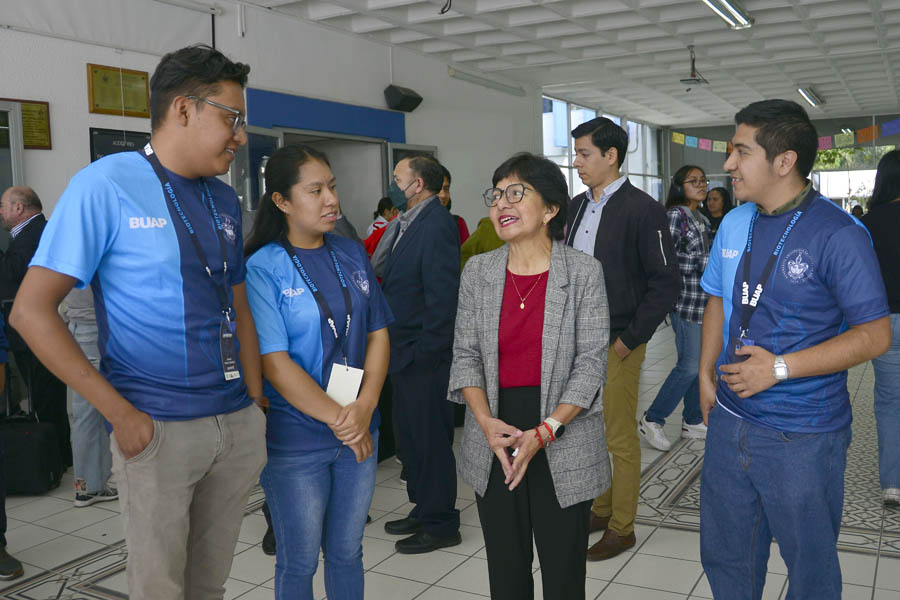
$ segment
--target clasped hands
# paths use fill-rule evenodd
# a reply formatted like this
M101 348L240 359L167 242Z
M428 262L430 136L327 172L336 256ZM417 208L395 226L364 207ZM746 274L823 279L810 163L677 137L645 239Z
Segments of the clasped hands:
M532 430L524 432L496 418L488 418L482 424L482 429L491 448L501 465L505 476L504 482L511 492L521 482L530 461L541 447Z
M328 425L334 434L345 446L349 446L355 454L358 463L364 462L373 452L373 443L369 429L373 411L366 409L358 400L346 406L342 407L336 421Z

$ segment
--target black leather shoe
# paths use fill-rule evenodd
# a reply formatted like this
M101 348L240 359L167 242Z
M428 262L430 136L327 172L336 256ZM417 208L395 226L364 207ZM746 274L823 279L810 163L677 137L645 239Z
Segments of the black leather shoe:
M455 546L461 544L461 534L457 531L452 536L446 537L436 537L422 531L402 540L398 540L395 544L396 551L402 554L418 554L427 553L442 548Z
M22 563L7 553L5 546L0 546L0 580L11 580L23 576L24 572Z
M266 555L276 555L276 540L273 529L270 525L264 535L261 546L263 551Z
M405 518L386 522L384 526L385 532L394 535L407 535L419 532L421 530L422 524L419 519L412 517L407 517Z

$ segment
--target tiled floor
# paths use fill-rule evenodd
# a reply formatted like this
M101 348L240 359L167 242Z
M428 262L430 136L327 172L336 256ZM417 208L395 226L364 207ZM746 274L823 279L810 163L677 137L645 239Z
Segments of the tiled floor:
M11 497L6 500L9 519L8 550L25 563L26 577L0 584L0 599L43 600L53 598L102 599L125 597L123 533L115 501L79 509L72 507L72 484L70 471L59 488L45 497ZM391 459L379 465L375 495L370 512L374 522L367 526L364 541L364 564L366 571L366 598L374 600L465 600L489 596L485 552L472 490L460 481L457 504L461 511L463 545L421 556L396 555L393 544L400 537L384 534L383 521L404 517L409 507L403 485L399 481L399 466ZM609 600L659 600L712 597L699 560L699 534L695 531L669 527L667 521L645 519L653 525L637 524L638 546L609 561L587 564L587 598ZM846 599L900 600L900 559L881 554L900 550L900 532L888 532L883 527L875 545L864 551L840 552ZM258 509L262 499L256 491L250 501L237 546L226 599L265 600L273 598L274 558L264 555L259 546L266 524ZM641 378L640 413L647 408L675 361L674 342L670 328L662 328L650 343ZM774 543L764 598L779 599L786 594L786 569ZM851 373L851 391L862 398L871 393L866 364ZM642 461L645 468L666 457L644 445ZM672 440L680 434L680 419L675 415L664 428ZM325 598L321 568L314 579L317 598ZM542 598L539 566L535 563L536 598ZM874 468L875 458L857 460L860 469ZM848 490L848 496L877 493L867 489ZM881 515L883 521L898 515ZM863 444L857 435L853 444Z

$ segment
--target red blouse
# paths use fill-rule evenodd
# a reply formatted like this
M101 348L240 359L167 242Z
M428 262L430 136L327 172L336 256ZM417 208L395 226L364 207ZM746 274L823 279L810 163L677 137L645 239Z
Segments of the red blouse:
M535 275L513 275L508 269L501 309L498 342L499 388L534 386L541 386L541 360L543 324L548 271Z

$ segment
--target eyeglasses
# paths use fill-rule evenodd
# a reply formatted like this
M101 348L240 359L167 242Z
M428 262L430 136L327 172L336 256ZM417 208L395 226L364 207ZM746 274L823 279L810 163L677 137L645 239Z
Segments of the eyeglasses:
M186 98L211 105L226 111L234 115L235 116L229 118L232 124L232 133L237 133L239 129L246 126L246 116L240 111L235 109L210 100L206 98L190 95L192 96L185 96Z
M526 191L532 190L521 183L508 185L505 190L498 188L489 188L483 194L483 198L486 205L489 208L497 205L505 193L508 203L519 203L523 198Z
M701 178L697 179L693 179L685 180L683 184L689 184L694 187L705 187L709 185L709 180L705 178Z

